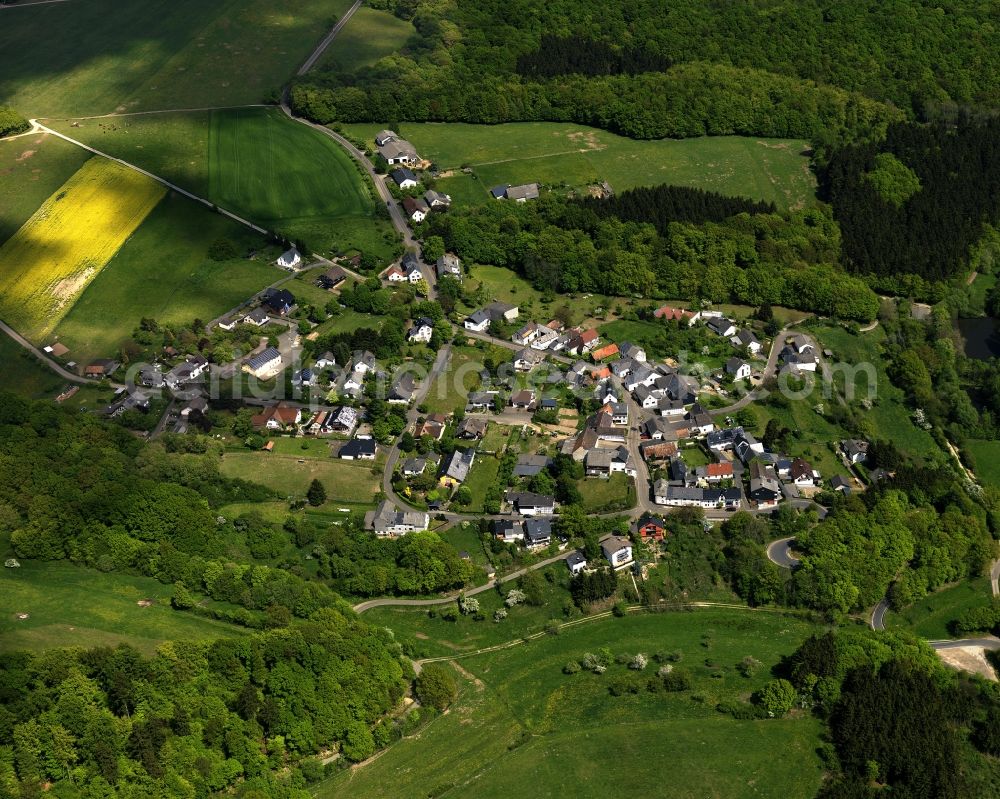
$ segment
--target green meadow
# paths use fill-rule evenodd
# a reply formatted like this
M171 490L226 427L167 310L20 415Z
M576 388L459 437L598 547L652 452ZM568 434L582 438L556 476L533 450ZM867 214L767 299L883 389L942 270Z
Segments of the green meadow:
M317 787L316 796L361 799L385 795L386 784L399 796L498 797L521 796L546 797L670 796L685 799L814 796L822 778L818 755L820 723L805 715L759 721L737 721L714 710L718 702L746 697L770 679L769 669L817 628L788 615L744 610L704 609L695 611L580 620L560 632L480 655L460 656L452 662L461 689L457 703L416 735L395 744L372 762L344 771ZM641 675L614 662L603 675L563 673L563 665L606 647L614 655L680 653L675 667L691 672L691 690L678 693L651 693L644 686L659 666L652 661ZM643 686L638 692L612 697L608 683L629 679ZM749 654L763 665L751 678L741 676L734 667Z
M351 5L351 0L148 0L141 2L113 2L109 0L77 0L5 10L0 30L0 97L29 117L107 114L111 112L234 105L263 102L293 74L337 18Z
M148 654L166 640L209 640L246 634L241 628L173 610L170 606L172 587L147 578L104 573L63 562L22 561L20 568L5 568L0 576L0 652L28 649L36 651L55 647L130 644ZM141 600L151 600L151 606L139 606Z
M967 610L988 605L991 600L991 583L985 576L954 584L929 594L908 607L898 612L890 611L886 616L886 626L890 629L906 629L921 637L931 640L948 639L954 637L949 625Z
M181 196L173 193L164 198L117 254L86 289L54 332L71 351L69 356L80 362L96 357L115 355L124 341L128 340L142 318L153 318L161 324L187 325L197 318L207 322L219 316L278 279L285 274L262 259L250 260L243 258L221 262L212 261L207 254L213 242L222 238L232 241L240 252L262 245L262 238L235 222Z
M48 123L55 129L111 155L133 163L263 227L305 242L310 249L321 253L357 251L371 252L387 261L393 256L396 244L389 222L375 218L374 190L352 160L336 142L306 126L292 121L275 108L245 108L206 112L128 116L110 119L54 120Z
M380 488L380 478L371 471L376 462L368 461L346 461L334 458L321 458L288 454L257 452L226 452L221 463L221 473L228 477L239 478L265 484L269 487L290 497L304 497L312 480L317 478L323 485L327 494L327 510L339 505L373 506L375 494Z
M438 189L462 198L477 197L482 203L489 199L488 191L493 185L537 182L556 189L582 189L606 180L615 191L664 183L695 187L735 196L771 201L783 208L801 207L814 203L815 179L809 168L808 142L744 137L710 137L682 140L638 141L593 128L567 123L513 123L491 126L454 123L403 123L398 132L414 143L420 154L447 172L471 167L472 177L460 173L438 180ZM344 125L344 131L353 138L370 141L381 125Z
M352 71L374 65L377 61L402 49L415 30L411 22L403 20L385 11L361 6L355 13L324 54L319 64L319 69L334 71Z

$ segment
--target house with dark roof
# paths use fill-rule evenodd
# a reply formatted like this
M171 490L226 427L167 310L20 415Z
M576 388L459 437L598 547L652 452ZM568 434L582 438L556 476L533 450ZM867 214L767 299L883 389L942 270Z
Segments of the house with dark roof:
M577 550L568 555L565 560L568 569L573 577L587 569L587 561L581 551Z
M630 528L632 533L640 536L644 540L649 539L660 541L664 539L666 531L666 522L662 516L651 514L647 512L642 514L639 518L633 521Z
M555 501L553 497L527 492L508 492L506 499L518 513L524 516L531 516L552 515L555 511Z
M546 455L536 454L523 454L518 457L513 470L513 474L518 477L529 477L534 476L540 473L552 463L552 459Z
M281 367L282 360L280 352L276 348L268 347L261 352L251 356L243 362L243 370L257 377L262 377L269 376Z
M613 569L617 570L631 565L634 559L633 557L632 544L630 539L618 536L612 536L601 542L602 553Z
M517 541L523 541L525 536L524 525L522 521L518 519L498 519L493 522L493 531L496 538L502 540L507 543L511 543Z
M403 167L392 170L389 175L398 188L403 189L415 188L419 182L415 173L408 168Z
M546 517L540 518L530 518L525 521L524 526L524 538L526 546L533 548L548 546L551 541L552 529L551 519Z
M354 438L344 444L338 452L338 458L345 460L374 460L376 456L377 447L374 439L370 439Z
M473 447L464 450L456 449L452 454L445 467L440 480L441 485L448 487L454 487L464 482L467 478L476 456L476 451Z

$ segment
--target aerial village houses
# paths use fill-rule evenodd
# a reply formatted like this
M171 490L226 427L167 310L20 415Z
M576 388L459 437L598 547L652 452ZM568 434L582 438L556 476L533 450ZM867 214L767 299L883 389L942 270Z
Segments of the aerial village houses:
M400 512L389 500L383 500L374 511L369 511L365 516L365 527L380 536L394 536L427 529L429 525L429 515L426 513L408 510Z

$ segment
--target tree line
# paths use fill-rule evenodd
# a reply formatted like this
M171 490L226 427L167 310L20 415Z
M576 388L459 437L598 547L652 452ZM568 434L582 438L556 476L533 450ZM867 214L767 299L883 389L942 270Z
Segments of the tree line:
M670 58L639 45L614 46L601 40L580 36L564 36L545 33L542 37L537 50L519 55L516 68L517 74L538 78L549 78L572 74L592 76L604 75L635 74L664 71L673 65Z
M840 233L827 207L782 213L742 213L719 222L668 222L662 234L653 224L620 219L614 215L603 218L591 206L548 195L531 204L495 203L431 216L425 226L427 235L440 236L447 247L467 262L498 265L515 270L542 291L602 293L617 296L683 299L687 301L735 302L756 306L781 305L862 322L875 318L880 300L864 281L836 267L840 250ZM717 200L686 192L667 192L685 213L696 219L704 206ZM629 196L636 216L656 217L655 203L659 193L652 191Z

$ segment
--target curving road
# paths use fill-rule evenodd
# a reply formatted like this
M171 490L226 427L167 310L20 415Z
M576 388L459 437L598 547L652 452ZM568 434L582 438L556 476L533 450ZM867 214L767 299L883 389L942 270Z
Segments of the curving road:
M98 381L82 377L69 371L42 351L5 323L0 320L0 330L25 349L31 353L46 366L68 381L82 385L97 385ZM120 384L111 382L112 386L119 387Z
M795 541L795 537L785 537L774 541L769 544L766 551L768 559L777 565L784 568L792 569L800 565L801 560L792 555L792 548Z
M994 597L1000 597L1000 558L993 563L991 571L991 581L992 593Z

